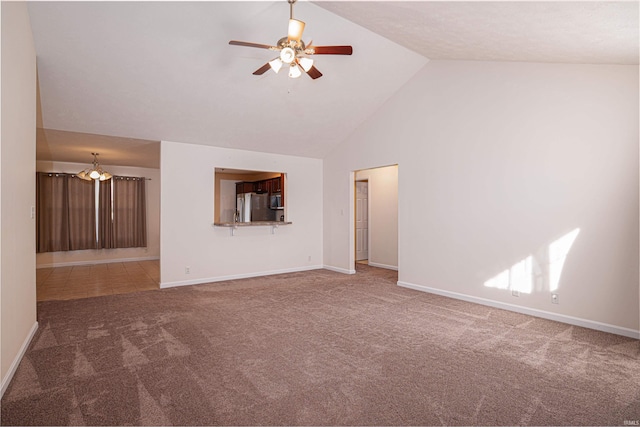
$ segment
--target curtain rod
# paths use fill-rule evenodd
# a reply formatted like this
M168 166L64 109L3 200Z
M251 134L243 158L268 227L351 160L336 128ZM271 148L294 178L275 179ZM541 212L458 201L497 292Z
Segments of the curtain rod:
M65 176L77 176L77 174L75 173L54 172L45 172L37 171L37 173L42 173L50 175ZM152 180L151 178L143 177L130 177L117 175L113 175L113 178L134 178L143 179L151 181Z

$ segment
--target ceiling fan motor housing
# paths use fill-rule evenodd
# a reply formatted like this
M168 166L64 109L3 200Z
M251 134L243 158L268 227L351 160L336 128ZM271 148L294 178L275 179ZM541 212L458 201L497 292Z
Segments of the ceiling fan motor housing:
M296 57L296 53L293 49L289 47L286 47L281 50L280 57L280 59L285 63L289 64L293 62L294 61Z

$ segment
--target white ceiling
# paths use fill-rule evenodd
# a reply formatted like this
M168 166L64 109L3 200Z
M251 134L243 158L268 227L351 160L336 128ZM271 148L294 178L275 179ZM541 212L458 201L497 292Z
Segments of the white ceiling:
M607 64L639 64L639 12L638 1L607 2L593 1L426 1L347 2L333 1L317 3L324 8L431 59L507 61Z
M149 146L148 142L164 140L322 158L360 125L431 59L450 59L621 64L638 64L638 2L317 2L298 1L294 15L307 23L303 39L318 45L350 44L355 48L352 56L315 55L316 67L325 75L316 81L304 76L295 80L270 71L259 77L250 74L276 55L271 51L227 45L233 39L274 45L285 34L290 5L282 1L237 2L29 2L29 7L38 63L43 132L39 132L38 145L47 142L47 148L37 150L53 158L58 153L113 150L113 157L128 157L131 163L149 156L134 146ZM101 154L101 163L114 164ZM80 138L64 132L79 132Z

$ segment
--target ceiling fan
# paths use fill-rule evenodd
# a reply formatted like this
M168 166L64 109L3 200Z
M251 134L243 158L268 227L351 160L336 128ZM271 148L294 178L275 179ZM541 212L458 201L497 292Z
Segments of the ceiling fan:
M331 54L334 55L351 55L353 51L352 46L314 46L310 43L308 47L302 40L302 35L305 26L304 22L293 18L293 6L296 0L288 0L290 7L290 16L287 36L280 39L275 46L263 44L231 40L228 44L233 45L266 49L273 51L280 51L279 56L268 62L252 73L255 75L261 75L270 69L277 73L285 64L289 66L289 77L294 78L299 78L303 71L307 73L312 79L317 79L323 75L313 64L314 60L303 55Z

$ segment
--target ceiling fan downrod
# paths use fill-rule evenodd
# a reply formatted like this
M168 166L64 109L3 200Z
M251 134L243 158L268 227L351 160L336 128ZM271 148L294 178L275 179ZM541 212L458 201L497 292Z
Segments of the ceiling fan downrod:
M290 6L290 19L294 19L293 16L293 6L296 2L298 0L288 0L288 2Z

